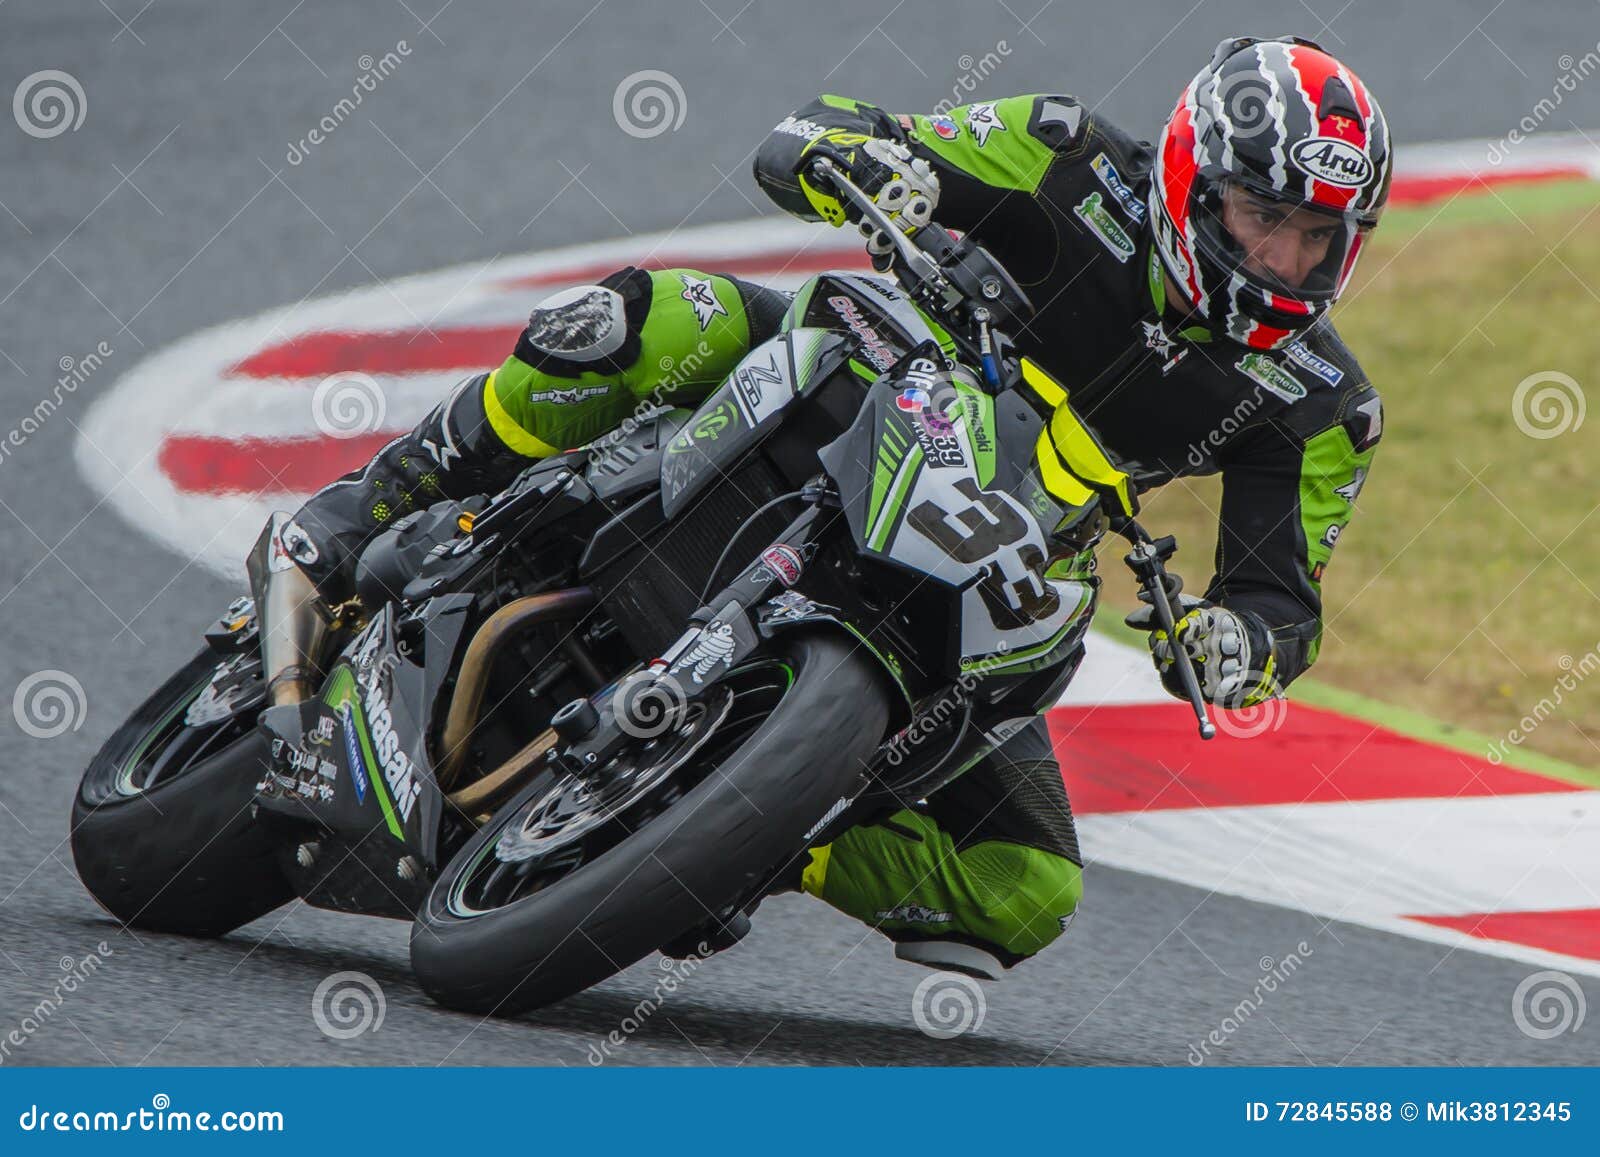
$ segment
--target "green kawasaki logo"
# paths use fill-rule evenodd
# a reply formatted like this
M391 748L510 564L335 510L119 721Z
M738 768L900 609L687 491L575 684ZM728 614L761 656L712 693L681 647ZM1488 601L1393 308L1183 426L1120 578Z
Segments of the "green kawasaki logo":
M1288 371L1260 352L1246 353L1236 364L1236 368L1258 383L1263 388L1285 401L1292 403L1306 396L1306 388Z
M1120 262L1125 262L1136 252L1133 240L1105 207L1102 194L1095 190L1074 208L1074 212Z

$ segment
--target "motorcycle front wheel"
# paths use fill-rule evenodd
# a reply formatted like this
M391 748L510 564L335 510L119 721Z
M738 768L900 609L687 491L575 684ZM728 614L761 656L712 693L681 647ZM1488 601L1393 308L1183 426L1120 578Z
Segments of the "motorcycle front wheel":
M803 849L825 815L860 792L867 762L885 734L890 704L883 676L843 634L797 632L774 644L774 652L734 670L667 731L630 746L622 757L634 761L595 781L551 773L542 775L505 806L450 860L414 921L411 939L412 967L426 992L444 1006L479 1013L509 1015L564 999L622 970L744 896Z

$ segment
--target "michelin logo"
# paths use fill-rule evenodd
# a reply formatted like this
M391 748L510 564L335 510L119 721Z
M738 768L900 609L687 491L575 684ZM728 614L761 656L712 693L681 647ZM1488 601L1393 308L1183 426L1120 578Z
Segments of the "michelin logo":
M1344 376L1344 372L1327 360L1311 352L1302 341L1297 341L1284 348L1285 355L1302 367L1310 371L1330 387L1337 386Z

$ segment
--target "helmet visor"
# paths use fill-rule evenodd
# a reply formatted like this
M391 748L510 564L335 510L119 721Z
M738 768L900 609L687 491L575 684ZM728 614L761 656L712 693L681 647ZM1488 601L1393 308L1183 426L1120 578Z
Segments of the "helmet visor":
M1334 301L1346 284L1365 234L1370 231L1370 218L1356 212L1341 212L1324 205L1292 199L1236 177L1197 173L1191 218L1201 253L1230 274L1237 276L1267 296L1264 304L1287 313L1304 312L1307 305Z

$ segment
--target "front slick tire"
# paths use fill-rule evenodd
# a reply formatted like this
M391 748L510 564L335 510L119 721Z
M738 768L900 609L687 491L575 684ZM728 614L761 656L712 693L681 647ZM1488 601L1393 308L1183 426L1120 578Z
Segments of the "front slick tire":
M460 897L533 792L549 788L535 784L496 815L448 864L419 913L410 938L412 966L425 992L444 1006L477 1013L507 1015L559 1001L619 972L715 912L743 898L787 858L805 847L806 835L837 802L858 794L865 765L888 726L888 700L882 676L841 633L796 634L778 643L779 657L793 675L786 692L709 774L636 830L577 868L502 906L475 909Z

